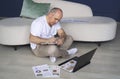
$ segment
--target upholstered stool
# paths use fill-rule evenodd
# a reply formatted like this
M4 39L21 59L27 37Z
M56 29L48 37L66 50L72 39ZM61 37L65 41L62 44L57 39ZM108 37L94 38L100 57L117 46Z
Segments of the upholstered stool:
M30 28L32 21L33 20L29 19L17 17L18 18L7 18L0 20L0 44L7 45L15 45L13 46L18 45L22 45L29 44L29 40Z
M92 17L86 17L76 18L62 19L61 22L63 27L67 34L71 35L73 37L74 41L78 41L93 42L100 42L107 41L111 40L115 38L117 25L116 21L113 19L108 17L94 16Z

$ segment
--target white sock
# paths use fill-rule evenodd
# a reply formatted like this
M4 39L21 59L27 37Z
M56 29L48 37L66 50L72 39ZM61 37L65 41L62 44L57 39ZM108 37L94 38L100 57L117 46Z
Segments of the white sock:
M67 51L69 55L71 55L75 54L78 50L77 48L72 48L68 50Z
M50 56L50 59L52 63L55 63L56 61L56 57L54 57Z

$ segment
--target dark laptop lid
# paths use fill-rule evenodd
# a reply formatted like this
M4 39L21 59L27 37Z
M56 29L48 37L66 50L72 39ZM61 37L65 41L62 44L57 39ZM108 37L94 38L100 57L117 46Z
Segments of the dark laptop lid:
M74 68L73 72L74 72L78 70L86 65L90 63L90 61L92 58L97 48L94 49L81 56L76 59L77 63Z
M77 61L77 62L72 72L76 72L76 71L90 63L90 61L92 58L97 48L94 49L90 51L85 54L82 55L78 57L76 56L70 59L66 60L66 61L59 64L59 66L60 66L70 61L70 60L74 60Z

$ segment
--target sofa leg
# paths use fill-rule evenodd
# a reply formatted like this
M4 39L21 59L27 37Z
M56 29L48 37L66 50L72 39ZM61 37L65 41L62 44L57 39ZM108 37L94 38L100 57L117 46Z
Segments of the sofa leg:
M97 43L97 44L100 48L101 44L101 43Z
M17 46L14 46L14 50L16 51L17 50Z

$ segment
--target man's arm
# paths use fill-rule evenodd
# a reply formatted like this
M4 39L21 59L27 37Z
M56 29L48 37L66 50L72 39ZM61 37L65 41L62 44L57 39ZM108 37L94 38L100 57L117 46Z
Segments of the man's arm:
M37 36L35 36L31 34L30 34L29 38L30 42L37 44L48 43L52 43L56 41L56 38L52 37L47 39L48 38L41 38Z
M37 36L35 36L31 34L30 34L29 38L30 42L37 44L39 44L43 43L48 42L48 39L44 39Z
M66 33L65 32L62 28L57 31L59 32L57 32L59 37L57 43L58 45L62 45L64 42L66 37Z
M66 33L65 32L62 28L58 30L58 34L59 38L63 40L64 41L66 37Z

